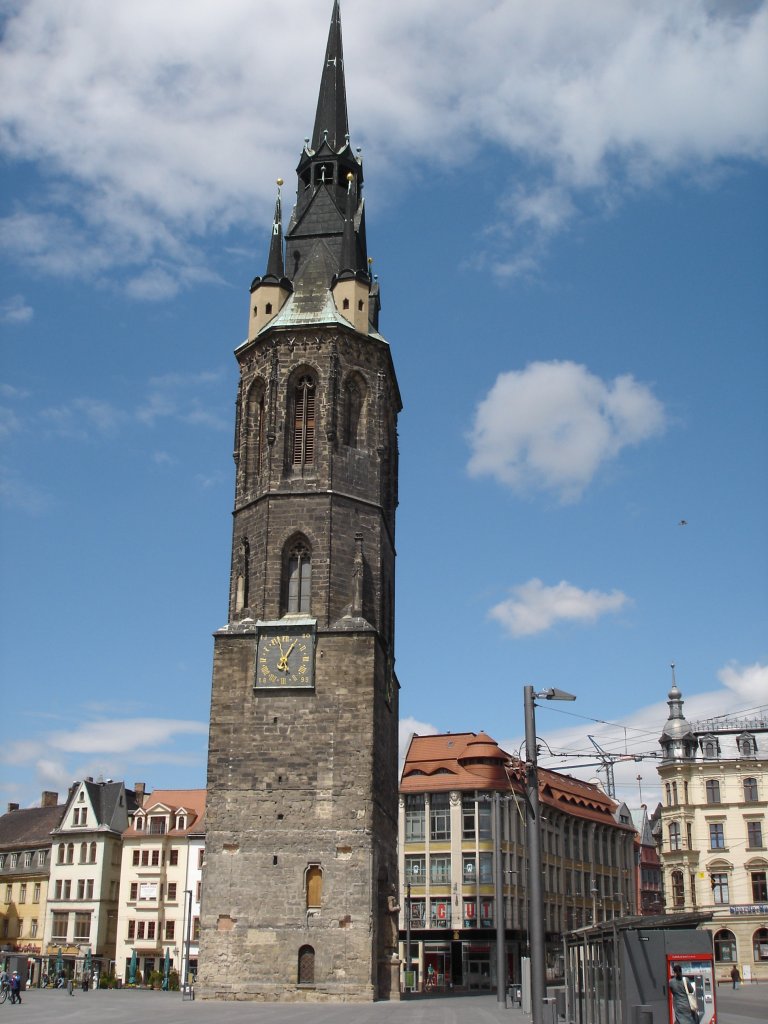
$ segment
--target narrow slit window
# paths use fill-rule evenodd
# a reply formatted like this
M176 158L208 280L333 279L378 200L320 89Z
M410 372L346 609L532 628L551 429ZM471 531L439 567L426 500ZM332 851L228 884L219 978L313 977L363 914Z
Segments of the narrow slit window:
M305 466L314 464L315 432L316 423L315 417L316 385L312 375L304 375L298 380L294 393L293 440L292 453L292 461L294 466Z

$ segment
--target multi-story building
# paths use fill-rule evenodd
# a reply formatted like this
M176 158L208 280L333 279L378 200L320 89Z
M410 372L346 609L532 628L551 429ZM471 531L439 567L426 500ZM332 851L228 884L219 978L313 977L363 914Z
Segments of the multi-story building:
M496 915L502 905L509 978L520 980L520 961L528 943L526 821L522 762L505 752L486 734L465 733L412 737L404 764L400 788L401 955L408 961L407 945L410 931L410 957L422 980L431 965L439 985L455 988L482 989L496 986ZM586 924L634 912L636 906L634 827L615 818L616 804L599 787L556 772L539 769L547 968L550 979L561 973L561 933ZM499 800L500 832L493 825L493 802ZM496 891L497 865L502 869L503 893Z
M379 332L380 295L367 258L362 158L350 143L339 7L335 0L324 61L314 127L301 152L297 169L297 198L283 244L279 193L266 269L250 286L247 338L236 350L240 374L235 430L235 495L227 625L215 633L208 767L207 827L198 993L203 997L302 1000L369 1000L399 993L397 951L397 804L398 684L395 674L395 529L398 469L397 420L401 402L389 344Z
M712 931L716 964L726 976L734 963L740 965L743 976L768 980L768 852L766 838L768 827L768 715L727 716L692 724L684 718L682 693L674 682L668 694L669 716L660 738L662 760L658 770L662 781L661 852L664 873L666 909L670 913L695 910L712 912L712 921L706 926Z
M71 785L65 811L59 825L51 831L52 844L48 898L43 936L43 952L48 958L48 970L55 970L56 961L62 962L65 972L79 974L86 964L96 975L111 971L115 957L122 843L122 836L137 808L137 793L143 796L143 784L136 784L136 792L128 790L122 782L87 780Z
M124 981L147 982L153 971L164 971L166 958L171 969L183 974L187 945L187 929L192 927L193 910L200 900L199 882L201 858L199 838L205 811L205 789L157 790L144 796L123 836L119 899L119 920L115 959L117 975Z
M640 915L656 915L664 912L663 880L661 861L656 840L654 836L653 827L661 812L660 805L650 818L646 805L642 805L634 818L638 831L636 850L638 860L637 881L637 910Z
M199 964L200 918L202 898L202 878L205 855L205 820L202 815L193 825L188 835L189 849L187 863L186 891L190 894L190 903L185 921L185 946L182 958L184 970L184 979L188 982L196 980Z
M51 831L60 824L65 809L64 805L58 805L58 793L43 791L40 807L21 809L17 803L8 804L8 812L0 817L0 943L4 956L19 954L25 955L29 962L29 980L33 984L37 981L42 965L43 925L49 884L51 845Z

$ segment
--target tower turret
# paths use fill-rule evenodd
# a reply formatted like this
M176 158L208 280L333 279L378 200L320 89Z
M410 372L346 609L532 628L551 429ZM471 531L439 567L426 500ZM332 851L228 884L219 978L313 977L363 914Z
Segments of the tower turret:
M277 179L278 189L267 263L267 273L262 277L256 277L251 284L250 293L251 297L248 338L253 338L276 316L283 306L288 296L293 290L293 284L285 277L283 246L281 203L281 189L284 179Z

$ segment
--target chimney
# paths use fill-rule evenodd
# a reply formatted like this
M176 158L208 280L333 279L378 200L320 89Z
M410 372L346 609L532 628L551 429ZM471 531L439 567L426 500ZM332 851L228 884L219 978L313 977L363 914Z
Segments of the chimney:
M136 798L139 803L141 802L145 794L145 782L135 782L133 787Z
M41 808L54 807L58 805L58 793L51 791L43 791L41 797Z
M19 809L19 803L7 803L7 813L10 813Z

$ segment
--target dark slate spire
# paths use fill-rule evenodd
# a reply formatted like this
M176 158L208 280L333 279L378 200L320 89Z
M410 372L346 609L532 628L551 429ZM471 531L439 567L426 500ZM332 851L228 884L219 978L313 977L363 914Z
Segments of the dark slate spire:
M334 4L325 57L311 147L316 152L320 150L325 141L336 153L348 144L349 135L339 1L334 0Z
M280 187L283 183L282 179L277 180L278 187L272 233L270 244L266 278L280 280L285 277L282 228L281 201Z

